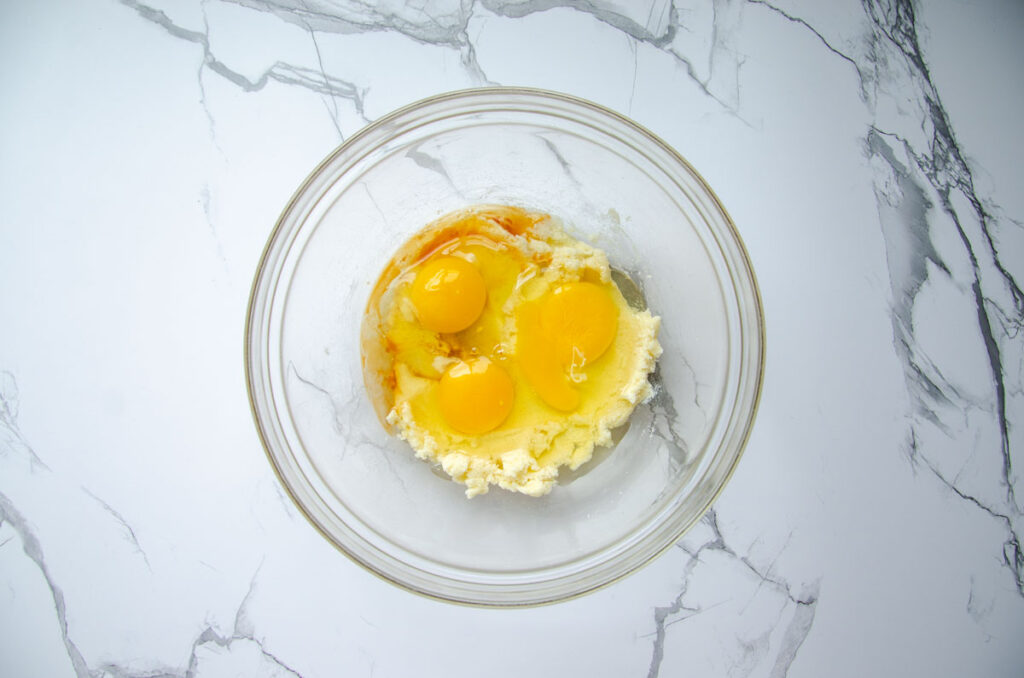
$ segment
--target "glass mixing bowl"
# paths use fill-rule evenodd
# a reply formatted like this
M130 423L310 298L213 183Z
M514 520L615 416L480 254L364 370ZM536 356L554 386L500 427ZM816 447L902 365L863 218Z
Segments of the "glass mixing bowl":
M641 126L601 106L565 95L528 89L496 88L453 92L415 103L377 120L337 148L304 182L280 216L260 262L250 298L245 339L247 383L254 416L271 464L296 504L325 537L368 570L412 591L449 601L492 606L534 605L581 595L629 574L675 543L709 508L738 463L755 416L763 373L764 332L761 302L750 262L733 223L706 183L680 155ZM597 448L593 459L575 472L563 471L552 493L539 499L496 489L470 500L443 472L415 458L411 448L383 428L366 393L360 357L360 327L370 289L400 243L443 213L479 203L514 204L562 217L571 234L606 251L613 266L637 284L625 294L644 300L662 321L659 339L665 351L653 376L657 395L637 409L612 448Z

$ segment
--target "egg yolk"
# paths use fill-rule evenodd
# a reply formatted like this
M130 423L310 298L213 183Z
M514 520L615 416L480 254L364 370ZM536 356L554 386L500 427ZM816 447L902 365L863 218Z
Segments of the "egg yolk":
M544 402L558 410L568 412L578 408L580 398L579 391L575 386L585 380L584 367L606 353L617 332L618 310L607 291L596 284L584 282L575 282L562 285L540 299L524 306L518 315L518 357L528 382Z
M464 434L477 435L493 430L507 418L512 408L514 395L514 387L511 377L501 366L485 357L477 357L454 364L441 377L438 391L441 413L448 424Z
M550 340L541 327L539 310L537 302L523 305L518 314L517 323L518 330L517 353L522 370L529 384L545 403L559 411L570 412L578 407L580 399L578 391L573 388L566 375L558 356L551 349Z
M614 339L617 331L618 310L607 291L596 284L585 282L563 284L546 297L541 307L541 325L548 336L553 340L556 353L562 365L568 368L574 381L581 381L580 370L604 354Z
M474 323L480 315L486 302L487 290L481 274L473 264L461 258L452 256L442 256L427 262L417 274L412 284L410 294L418 319L422 326L429 330L442 333L453 333L462 331Z

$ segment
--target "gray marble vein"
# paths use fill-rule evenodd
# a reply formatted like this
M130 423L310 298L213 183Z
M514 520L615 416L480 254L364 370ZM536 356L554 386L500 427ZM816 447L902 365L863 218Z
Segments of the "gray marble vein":
M489 80L478 62L475 49L467 34L467 28L475 4L458 0L434 0L416 4L376 4L341 0L230 0L236 3L254 10L270 13L287 22L317 31L344 34L371 32L397 32L421 43L452 48L459 52L461 63L476 85L497 84Z
M635 3L625 3L606 0L481 0L477 2L466 0L426 0L420 3L369 3L352 0L230 0L252 9L271 13L283 20L300 26L310 26L319 31L345 34L365 32L393 31L427 44L444 45L461 48L466 44L466 28L477 3L494 14L510 18L518 18L556 8L567 8L584 13L625 33L644 41L663 40L671 31L669 17L671 3L666 0L647 0Z
M1017 282L1002 262L992 234L997 218L983 203L976 190L972 171L961 149L931 77L918 40L914 6L907 1L887 3L867 3L865 7L876 31L871 59L877 69L902 56L925 115L921 121L928 135L922 140L909 140L875 128L868 133L869 153L884 160L903 189L896 210L880 210L884 230L903 229L914 234L899 241L891 235L886 239L891 249L917 244L919 248L890 253L890 268L894 292L899 294L893 316L898 351L904 356L908 384L923 417L911 429L911 447L914 458L926 458L932 451L918 446L919 427L930 423L947 430L956 428L964 408L977 408L991 412L999 431L999 449L980 451L1000 456L1002 496L969 501L1007 524L1009 535L1004 548L1004 561L1013 575L1019 594L1024 595L1024 577L1016 523L1020 520L1022 507L1016 495L1007 400L1007 379L1019 390L1019 375L1003 359L1004 354L1019 355L1024 338L1018 330L1024 320L1024 297ZM977 326L990 370L993 405L963 395L942 374L954 365L921 364L927 356L921 351L913 311L919 293L932 275L951 277L973 300L974 317L961 317L959 321ZM949 229L969 262L968 274L950 272L932 246L938 228ZM962 499L969 496L937 470L931 460L926 465ZM909 163L901 163L892 149L897 145ZM897 262L916 257L919 263L908 268ZM892 198L877 186L880 204ZM922 265L923 259L940 263L936 268ZM999 505L1000 509L985 508L988 503Z
M659 675L665 656L666 630L672 625L695 617L715 607L687 601L698 594L691 594L690 583L698 568L708 567L703 556L713 553L723 556L748 577L753 577L757 583L750 595L752 601L765 586L784 603L777 618L770 622L750 642L738 638L739 656L735 657L735 669L746 676L757 666L770 662L772 678L785 676L812 628L819 597L820 581L814 581L797 594L794 586L775 570L775 565L785 545L773 561L763 568L757 566L749 557L738 552L729 545L720 528L716 509L712 508L702 519L698 529L707 534L698 545L692 544L694 537L688 536L676 546L689 556L682 573L682 584L676 597L667 605L654 607L654 638L652 642L652 656L648 671L648 678L654 678ZM788 608L792 614L774 649L774 660L768 660L773 649L771 637L782 620L782 615Z
M63 644L77 676L81 678L88 678L92 675L81 652L73 640L68 621L67 608L63 591L55 579L47 563L43 547L29 519L23 515L6 494L0 489L0 522L10 525L21 541L23 552L35 565L42 576L51 595L57 624ZM44 470L48 475L52 471L41 461L18 429L17 416L19 405L17 382L13 374L7 371L0 371L0 444L0 457L16 454L27 456L29 473ZM121 516L104 502L87 491L120 525L128 530L128 538L133 542L148 565L148 560L139 547L133 530Z
M163 28L169 35L198 45L203 49L203 55L199 77L200 92L205 106L205 91L202 84L202 69L206 68L226 79L246 92L259 92L271 81L303 88L334 100L339 99L349 100L360 117L368 123L364 111L365 90L346 80L328 75L324 72L321 61L319 69L276 61L255 80L251 80L216 57L212 50L208 33L190 30L178 26L163 12L135 0L121 0L122 4L136 11L140 17ZM313 27L301 24L312 33ZM331 118L337 123L336 112ZM315 51L319 54L318 44Z
M633 40L647 44L671 56L701 91L733 115L739 117L738 96L734 82L725 88L718 84L722 74L734 74L739 65L738 56L723 47L717 35L727 33L740 21L736 6L715 2L710 53L705 55L709 63L708 74L702 77L690 57L685 54L679 39L686 31L676 5L666 0L648 0L637 4L602 0L482 0L476 3L465 0L430 0L418 5L394 4L378 5L342 0L230 0L251 9L270 13L285 21L312 31L346 34L370 32L395 32L421 43L458 50L463 67L476 85L499 85L488 77L476 56L476 47L468 34L468 26L478 5L494 15L510 18L519 18L557 8L574 10L614 28ZM718 73L713 72L716 62L721 62Z
M411 146L406 150L405 155L417 165L422 168L435 173L442 177L445 181L452 189L457 194L461 195L461 191L452 179L444 165L442 160L422 150L423 142Z
M1010 571L1019 593L1024 596L1024 557L1020 551L1019 526L1024 509L1017 495L1011 434L1014 418L1022 413L1010 404L1008 393L1021 393L1022 386L1018 366L1005 357L1024 354L1024 293L1001 257L994 233L1003 228L1021 229L1014 220L1001 216L997 206L988 205L976 189L973 170L959 144L951 122L932 79L918 38L915 7L909 0L864 0L867 33L844 52L809 22L762 0L747 0L814 34L829 53L855 66L863 100L874 121L865 134L865 156L875 165L875 190L886 248L893 298L892 321L895 348L904 365L905 380L915 408L906 446L911 460L931 472L958 497L985 511L1007 526L1007 538L1000 558ZM922 291L941 277L948 280L970 298L974 311L951 322L978 328L979 346L989 370L990 395L967 395L948 375L957 369L948 359L930 355L922 342L931 328L922 329L914 319ZM961 469L973 455L998 457L1000 476L983 480L985 497L958 485L958 474L942 471L935 455L946 455L934 445L920 444L930 426L952 440L963 427L965 411L989 412L1000 442L996 448L952 450ZM934 245L937 239L943 240L948 258L950 242L959 243L956 256L966 259L967 267L952 267ZM880 102L898 95L910 101L901 107L905 121L884 110ZM1002 496L991 494L998 485Z
M213 209L211 203L212 198L210 190L209 184L204 184L200 192L200 198L199 200L210 236L213 240L217 255L225 273L230 277L231 271L221 238L214 220ZM213 119L207 111L211 125L211 138L216 147L217 143L213 130L212 123ZM202 106L206 109L205 101ZM219 151L223 154L223 150Z
M310 27L318 31L345 34L368 32L394 31L426 44L460 46L470 8L470 4L456 0L429 0L419 3L371 3L352 0L231 0L237 4L256 10L270 13L287 22L304 27Z
M306 387L312 390L325 401L332 413L333 424L335 432L346 437L346 449L363 444L374 444L369 439L361 436L359 438L349 437L355 427L348 426L344 413L349 413L357 409L353 403L362 400L363 394L359 392L350 393L347 398L343 400L326 387L317 383L314 379L300 374L293 362L288 363L288 374Z
M302 678L302 674L268 649L264 641L256 638L254 625L248 616L248 608L257 589L257 581L262 563L251 578L249 587L236 612L233 629L230 634L222 632L212 625L207 625L192 643L184 672L168 674L177 678L194 678L204 675L200 653L206 650L225 650L230 652L234 646L248 644L254 646L264 660L270 664L275 676L292 676ZM123 674L140 678L151 674ZM104 670L110 671L111 666L103 666Z
M665 36L649 42L654 46L673 57L702 92L729 113L749 127L751 123L741 114L739 97L738 74L741 63L739 55L725 45L726 41L724 37L730 34L740 23L739 3L728 3L719 1L711 4L711 24L707 31L710 35L710 45L705 56L706 61L705 76L700 74L693 58L685 55L680 38L686 31L686 27L675 2L672 7Z
M811 630L818 600L818 594L816 590L813 595L804 600L792 599L797 607L795 612L786 629L780 648L777 653L775 663L770 674L771 678L782 678L788 675L789 670L799 651Z
M557 7L565 7L589 15L631 37L635 56L636 43L644 43L670 56L704 94L745 124L749 124L740 114L737 90L728 91L718 84L722 73L737 72L739 64L737 55L722 47L720 36L728 34L739 22L738 3L715 2L711 4L710 47L707 54L703 55L707 60L706 75L701 75L691 56L686 55L681 42L686 33L690 30L686 24L680 7L686 4L654 1L634 4L594 0L481 0L481 4L496 14L516 18ZM644 6L648 7L646 14L638 11ZM645 14L643 24L636 19ZM628 13L630 9L634 9L633 16Z
M199 62L196 71L196 78L199 94L199 101L206 119L210 138L222 157L225 155L217 138L215 118L209 104L203 76L206 65L205 60ZM175 26L166 15L161 18L156 15L156 10L148 8L144 10L142 5L134 6L128 5L144 16L147 9L154 19L172 35L176 37L183 37L187 40L188 33ZM208 44L209 25L205 2L201 2L200 7L202 13L204 32ZM209 202L208 197L203 204L208 223L213 228L209 215Z
M574 186L578 189L581 187L580 183L573 171L571 163L566 159L562 153L554 143L542 133L539 133L534 136L549 150L564 173L569 179Z
M17 421L19 405L19 392L16 379L10 371L0 370L0 435L4 436L0 440L9 448L18 450L28 457L31 469L38 469L49 470L49 468L29 445L25 441L19 429ZM6 454L5 450L0 446L0 454Z
M55 580L47 564L42 546L30 522L16 507L4 492L0 490L0 522L10 525L20 540L25 554L37 567L50 592L62 641L77 675L85 677L90 675L84 658L70 636L64 593ZM13 374L7 371L0 371L0 443L0 457L20 453L28 458L30 473L40 469L50 472L49 468L42 463L32 448L22 436L17 423L19 403L17 382Z
M774 5L766 0L746 0L748 3L762 6L809 31L824 45L829 52L852 65L856 70L863 86L866 78L857 61L832 45L828 39L812 25L803 19Z
M1003 545L1002 562L1013 574L1018 592L1024 591L1024 552L1021 547L1020 533L1017 528L1014 518L998 511L990 506L984 501L960 489L953 480L946 478L942 471L926 456L919 451L913 430L911 433L911 440L908 447L911 460L914 464L923 466L932 473L934 477L959 498L973 505L1003 524L1007 532L1008 536ZM972 605L969 600L968 606Z
M200 653L204 650L217 649L231 651L236 644L251 644L270 665L278 676L285 675L302 678L302 674L268 649L263 641L255 637L254 627L248 616L248 608L255 591L260 568L258 567L251 580L250 585L237 610L233 628L230 634L223 633L211 624L205 627L192 644L184 673L168 674L176 677L193 678L203 675ZM139 678L145 674L133 674ZM108 666L103 669L109 670Z
M377 452L373 457L381 462L395 478L404 491L406 490L405 480L395 467L392 455L381 449L379 443L368 436L366 428L353 421L353 417L358 417L359 409L354 403L363 399L363 394L357 391L350 393L345 400L311 378L300 374L293 363L288 364L288 374L305 387L313 391L330 409L332 413L334 431L343 439L345 445L339 445L338 452L339 459L346 457L349 451L364 447L371 447Z
M324 66L323 58L319 44L316 38L316 33L313 28L307 25L307 29L316 54L318 67L325 87L330 88L331 79L328 75ZM336 130L340 140L343 141L345 137L339 122L339 112L337 100L333 94L324 99L325 106ZM366 119L363 110L362 98L355 100L356 109L360 116Z
M652 656L647 675L648 678L658 678L665 653L665 644L667 623L669 619L674 617L678 620L685 619L701 612L700 608L686 606L683 601L688 591L690 575L699 562L699 554L703 549L708 548L711 544L704 544L697 551L689 553L690 559L684 567L683 576L683 583L677 596L672 602L665 606L658 606L654 608L655 635L652 646Z
M684 465L689 456L689 446L684 436L679 433L678 428L679 414L672 394L663 385L660 366L656 365L655 370L651 375L650 381L654 389L654 395L646 405L651 411L650 433L665 442L670 453L669 457L670 465ZM695 391L693 405L703 412L700 406L699 400Z
M91 674L81 653L71 638L69 631L64 593L55 581L46 562L42 547L29 522L14 506L4 493L0 492L0 521L9 524L20 538L25 555L38 567L52 595L60 635L77 676L81 678L89 678Z
M480 4L495 14L512 18L518 18L559 7L572 9L592 16L626 34L643 41L655 41L663 39L672 32L671 23L668 19L668 13L672 8L672 3L661 0L636 2L632 4L605 0L480 0Z
M39 571L52 597L57 626L72 667L79 678L102 676L114 678L194 678L204 675L196 670L201 661L198 655L204 648L215 647L228 650L236 643L248 643L256 647L264 659L279 670L276 675L302 675L272 653L256 635L247 611L254 592L260 567L256 571L235 616L234 627L230 634L221 633L212 625L207 625L193 643L183 669L165 667L136 670L114 662L98 662L91 666L74 640L75 633L69 624L64 592L47 563L44 548L32 525L31 520L21 512L4 492L0 490L0 524L8 524L20 540L23 552ZM4 434L0 439L0 457L16 454L24 455L29 461L29 472L43 468L48 476L52 471L35 461L35 454L17 429L16 417L18 410L17 383L10 372L0 372L0 433ZM83 487L81 491L100 507L121 528L125 538L145 562L147 570L152 571L148 557L142 548L136 532L125 517L99 496Z
M463 67L469 75L476 86L496 86L501 84L489 78L479 62L477 55L476 48L473 42L470 38L466 27L458 35L462 44L460 48L460 59ZM471 6L470 11L467 16L466 22L466 26L473 17L473 6Z
M131 544L135 550L142 558L148 569L152 569L148 558L139 541L135 531L123 515L102 499L83 486L82 491L90 497L115 519L118 524L122 527L127 541Z

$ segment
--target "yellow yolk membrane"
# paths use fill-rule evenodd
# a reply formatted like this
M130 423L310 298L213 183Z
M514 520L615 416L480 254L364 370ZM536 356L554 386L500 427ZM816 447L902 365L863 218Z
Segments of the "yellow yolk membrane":
M442 256L428 262L419 270L411 287L410 294L420 324L426 329L441 333L453 333L466 329L478 319L486 300L486 288L483 278L473 264L461 258L450 256Z
M514 387L511 378L503 368L485 357L477 357L465 362L460 361L445 371L440 380L438 390L441 413L445 421L458 431L465 434L476 435L488 432L500 425L510 413L514 396Z
M604 287L590 282L574 282L557 287L538 300L524 304L518 311L518 356L528 381L537 393L549 406L564 412L571 412L579 406L579 394L574 385L586 380L585 367L605 353L615 336L617 328L618 310L609 291Z
M662 350L657 341L658 317L630 308L613 282L605 253L568 236L554 218L512 207L482 206L444 216L405 243L385 270L372 293L363 327L363 358L367 387L382 418L425 459L439 463L452 478L465 484L467 497L486 492L491 484L538 497L552 489L561 465L575 469L590 459L594 446L611 444L610 430L624 423L635 406L652 393L647 378Z

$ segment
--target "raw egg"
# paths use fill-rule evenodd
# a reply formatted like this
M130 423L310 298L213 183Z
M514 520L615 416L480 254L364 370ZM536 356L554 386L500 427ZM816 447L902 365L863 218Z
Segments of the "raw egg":
M364 368L368 389L383 420L415 448L418 456L436 461L472 495L485 492L490 483L535 496L548 492L554 484L560 467L576 468L590 458L594 446L611 444L610 430L624 423L635 406L652 392L647 379L661 350L657 341L658 317L630 307L612 281L606 254L567 235L558 221L544 214L507 206L481 206L444 216L415 235L393 257L372 292L363 327Z

